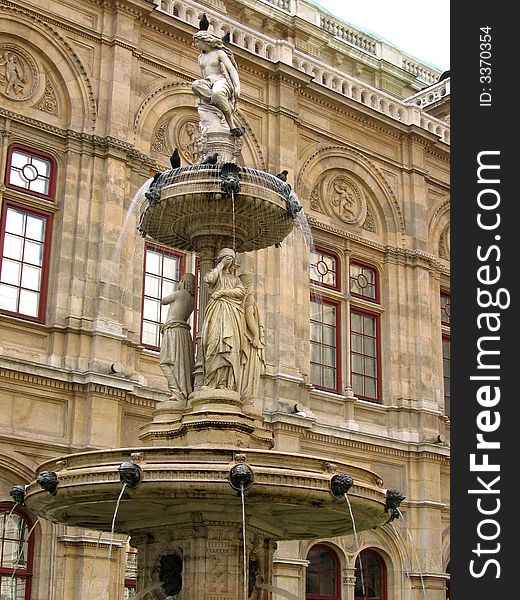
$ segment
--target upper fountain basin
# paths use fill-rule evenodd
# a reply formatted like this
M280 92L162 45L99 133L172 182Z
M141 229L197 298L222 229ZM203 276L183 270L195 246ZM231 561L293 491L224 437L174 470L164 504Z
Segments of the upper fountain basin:
M292 188L280 179L266 172L245 167L239 167L239 190L234 197L222 190L221 165L195 165L173 169L161 175L161 194L158 202L147 205L141 216L140 229L156 241L177 249L198 252L201 241L205 236L227 238L234 244L237 253L265 248L281 242L292 230L295 221L287 212L287 201Z
M110 531L116 500L121 489L118 468L124 461L134 461L141 471L141 483L123 493L114 530L126 534L145 531L167 524L174 526L193 520L194 513L205 522L224 520L239 523L241 518L240 494L229 482L230 469L245 460L253 473L253 484L245 490L246 514L251 524L278 539L286 540L334 536L352 533L353 528L345 498L333 497L330 485L334 473L349 473L355 482L348 493L358 532L382 524L388 519L385 510L385 490L381 487L382 481L374 472L336 460L334 465L322 458L268 450L231 448L193 447L153 447L86 452L47 462L40 467L40 471L57 471L58 485L55 496L44 490L34 481L26 489L26 504L32 511L52 521L99 530Z

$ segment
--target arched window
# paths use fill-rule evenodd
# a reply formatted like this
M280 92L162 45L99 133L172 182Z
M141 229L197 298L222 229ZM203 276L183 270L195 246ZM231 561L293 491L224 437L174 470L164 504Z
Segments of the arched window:
M309 563L306 570L306 600L341 600L340 577L340 571L339 560L336 553L329 547L324 544L317 544L311 548L307 556Z
M385 563L382 557L375 551L371 549L367 549L360 552L356 560L355 578L355 600L387 600L387 580Z
M24 510L17 506L13 511L13 503L0 503L0 593L1 597L17 600L30 600L32 576L34 537L29 535L33 524Z

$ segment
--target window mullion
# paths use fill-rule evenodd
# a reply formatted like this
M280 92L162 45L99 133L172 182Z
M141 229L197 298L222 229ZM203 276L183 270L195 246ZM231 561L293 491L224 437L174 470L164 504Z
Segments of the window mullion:
M350 282L350 252L348 249L345 254L345 261L344 272L346 276L343 277L343 281L347 282L344 292L344 309L342 316L342 325L341 330L345 332L345 336L341 336L344 348L343 355L344 389L345 396L349 398L355 398L353 390L352 383L351 362L352 364L351 351L352 344L351 337L351 321L350 317L351 309L351 296L349 288Z

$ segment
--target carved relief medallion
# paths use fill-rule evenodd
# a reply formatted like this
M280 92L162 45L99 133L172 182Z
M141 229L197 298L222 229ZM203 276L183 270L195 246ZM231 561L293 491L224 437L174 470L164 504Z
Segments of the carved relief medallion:
M361 192L356 183L349 178L344 176L338 176L331 181L329 188L329 195L333 211L337 217L345 223L354 224L364 220L366 213L366 204Z
M39 74L37 66L33 58L24 49L12 44L0 44L0 94L7 97L12 100L17 100L22 101L31 97L36 90L39 78Z

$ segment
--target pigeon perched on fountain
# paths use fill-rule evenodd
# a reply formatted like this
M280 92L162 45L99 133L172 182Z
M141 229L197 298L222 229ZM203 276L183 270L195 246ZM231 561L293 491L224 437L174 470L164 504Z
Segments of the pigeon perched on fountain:
M172 169L176 169L181 167L181 161L179 152L177 148L175 148L170 158L170 164Z
M276 175L276 177L285 182L287 182L287 178L288 172L287 170L283 170L282 172Z
M202 160L200 164L207 165L213 165L217 164L218 157L218 153L214 153L204 158L206 159Z
M207 17L206 13L203 13L201 18L199 22L199 30L202 31L207 31L209 28L210 23Z

